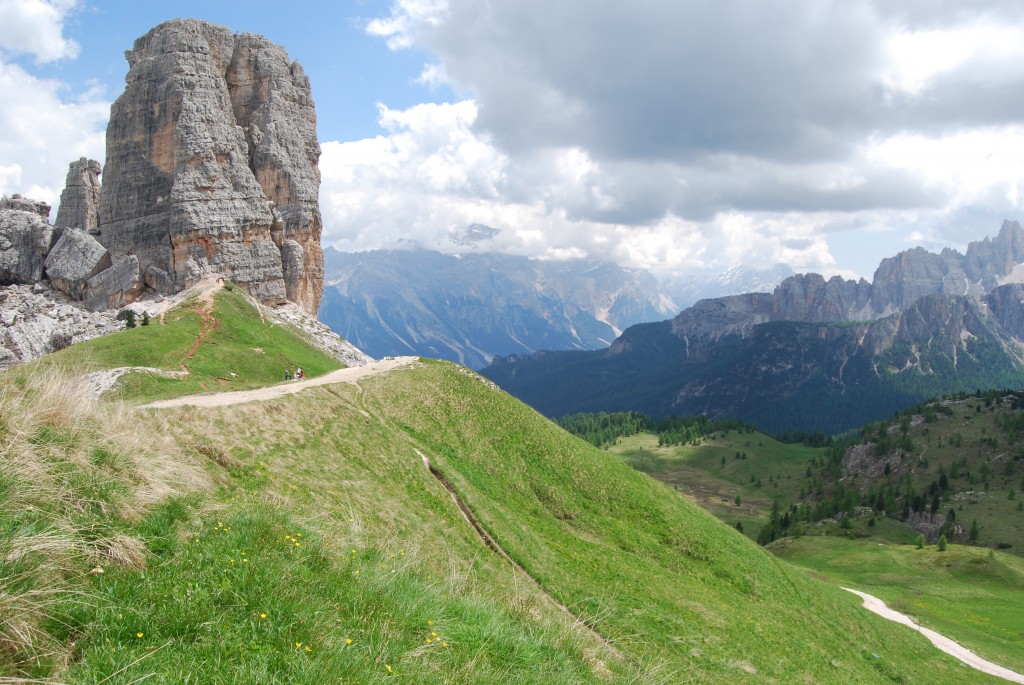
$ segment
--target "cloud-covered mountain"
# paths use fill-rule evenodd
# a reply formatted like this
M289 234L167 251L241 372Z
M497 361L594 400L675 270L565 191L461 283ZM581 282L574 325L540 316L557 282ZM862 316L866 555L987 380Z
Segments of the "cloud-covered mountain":
M770 293L785 279L795 274L791 268L783 263L769 268L758 268L746 265L736 265L720 273L704 271L666 279L662 281L665 288L671 295L674 301L682 307L687 307L701 300L745 293Z
M410 354L453 360L476 369L487 365L495 355L528 354L540 349L593 349L608 346L626 328L636 323L662 319L679 311L651 274L605 262L583 261L553 262L496 254L470 254L455 256L424 250L343 253L329 248L325 253L325 287L319 319L373 357Z
M639 410L657 415L692 414L742 418L768 430L840 431L880 418L923 399L948 392L1024 385L1024 230L1017 222L1005 222L997 237L971 243L964 255L949 249L934 254L917 247L881 261L872 283L809 274L791 276L770 293L752 293L702 300L669 321L636 326L624 332L608 349L583 353L549 352L497 360L483 373L542 412L554 416L581 411Z

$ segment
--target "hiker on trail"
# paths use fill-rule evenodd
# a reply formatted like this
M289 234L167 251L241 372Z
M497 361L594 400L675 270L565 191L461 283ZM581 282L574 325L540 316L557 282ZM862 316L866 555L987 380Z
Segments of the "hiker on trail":
M286 368L285 371L285 380L289 380L292 378L292 374L288 368Z
M296 377L297 379L301 379L305 377L302 370L300 366L297 370Z

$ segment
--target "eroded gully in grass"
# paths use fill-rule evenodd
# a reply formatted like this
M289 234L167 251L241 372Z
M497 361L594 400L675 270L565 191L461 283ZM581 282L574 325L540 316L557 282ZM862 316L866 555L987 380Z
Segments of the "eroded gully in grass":
M488 548L501 557L526 578L556 607L573 620L574 624L584 627L592 636L604 645L619 658L629 661L625 654L599 632L593 624L583 617L574 613L556 598L545 588L503 549L485 530L454 488L443 475L419 449L413 448L431 474L446 490L460 511L463 517L480 539Z

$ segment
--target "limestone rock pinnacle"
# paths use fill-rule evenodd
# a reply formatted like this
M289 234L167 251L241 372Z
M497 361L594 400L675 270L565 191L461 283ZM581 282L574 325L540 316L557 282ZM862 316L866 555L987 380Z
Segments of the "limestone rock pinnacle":
M100 177L101 169L99 162L82 157L78 160L70 163L65 187L62 192L58 212L54 225L59 228L77 228L85 230L97 228L99 224Z
M125 91L112 106L99 210L99 242L109 250L113 259L133 255L147 286L166 293L185 289L209 273L220 272L268 304L294 301L315 316L323 285L323 257L320 244L318 145L315 112L308 79L297 62L291 62L282 48L255 34L232 34L229 29L197 20L177 19L159 25L138 40L125 55L130 66Z

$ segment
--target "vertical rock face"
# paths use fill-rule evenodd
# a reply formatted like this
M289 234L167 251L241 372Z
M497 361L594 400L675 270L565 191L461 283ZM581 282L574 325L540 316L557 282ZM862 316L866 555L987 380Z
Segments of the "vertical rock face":
M146 284L162 292L181 290L212 272L222 273L268 304L292 300L315 316L323 286L323 258L320 246L321 220L318 206L319 170L314 108L308 80L299 64L289 61L283 49L254 34L233 35L228 29L196 20L175 20L160 25L138 40L126 56L130 66L124 94L113 104L107 134L107 156L100 202L100 241L116 257L134 254Z
M98 161L83 158L70 163L65 187L62 192L56 220L54 225L59 228L78 228L86 230L99 227L100 178L101 167Z

